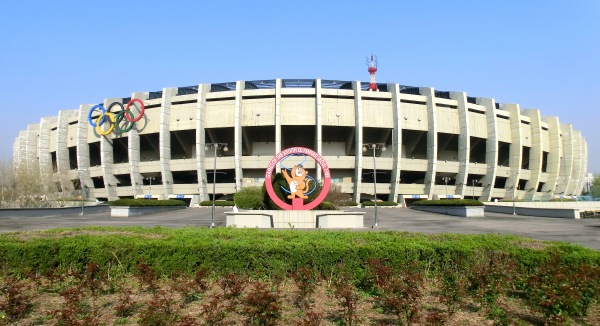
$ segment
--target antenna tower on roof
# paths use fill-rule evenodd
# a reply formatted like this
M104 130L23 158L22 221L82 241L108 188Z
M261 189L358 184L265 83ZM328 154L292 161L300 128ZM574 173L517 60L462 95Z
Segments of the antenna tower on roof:
M377 71L377 56L374 56L372 52L370 58L371 59L367 58L368 71L370 75L370 80L369 91L379 91L376 83L376 79L375 75Z

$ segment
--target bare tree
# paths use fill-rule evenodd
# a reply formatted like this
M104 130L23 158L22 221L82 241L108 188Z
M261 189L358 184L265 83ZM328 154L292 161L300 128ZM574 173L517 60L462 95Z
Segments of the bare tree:
M10 201L9 198L11 199L15 181L13 168L12 163L4 159L0 159L0 186L1 190L0 195L0 208L5 208L9 207L7 203Z
M26 166L28 165L13 166L12 162L4 160L0 160L0 172L1 202L0 207L7 208L24 208L47 207L65 206L64 199L57 186L56 176L49 178L41 176L38 166Z

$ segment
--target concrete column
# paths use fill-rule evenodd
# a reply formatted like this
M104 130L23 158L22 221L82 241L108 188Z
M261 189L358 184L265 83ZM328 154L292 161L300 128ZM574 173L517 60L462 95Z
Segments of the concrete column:
M235 174L235 187L236 191L242 188L243 171L241 165L242 152L243 144L243 136L241 123L242 115L242 93L245 87L245 81L236 81L236 88L234 110L234 152ZM282 82L278 79L279 84Z
M73 190L74 188L69 176L70 165L69 162L69 153L67 143L67 138L69 123L70 119L78 115L78 110L61 110L58 115L56 147L57 167L58 178L63 192Z
M464 198L466 188L468 179L470 159L470 132L466 93L462 92L450 92L450 98L457 101L457 106L459 118L459 123L460 131L458 139L458 148L459 170L456 179L456 194Z
M520 108L518 104L503 104L504 109L510 113L511 135L509 166L512 170L508 177L507 184L506 198L511 198L514 194L514 198L518 197L517 187L520 176L521 166L522 162L521 117Z
M15 164L15 169L27 169L27 165L26 156L27 148L26 144L27 136L27 130L22 130L19 132L18 141L18 149L17 154L18 152L17 164Z
M129 166L132 188L134 197L144 193L143 188L143 177L140 171L140 159L141 155L140 150L140 139L138 127L138 123L135 123L133 127L128 134L128 148ZM139 99L142 101L146 101L149 97L149 92L133 92L130 99ZM143 117L141 121L147 118ZM144 123L139 125L144 126Z
M26 154L25 154L27 166L30 173L38 173L39 171L39 150L38 145L40 124L28 124L26 143Z
M546 182L542 189L545 199L549 199L553 197L559 178L562 154L562 142L560 126L558 117L544 117L544 121L548 124L549 142L549 150L547 162L547 169L546 169L548 177Z
M13 166L13 171L16 171L17 167L21 166L20 165L20 154L19 149L20 151L20 146L21 140L19 136L17 136L14 141L13 144L13 158L12 162Z
M77 158L78 174L81 185L89 189L95 189L93 181L90 176L90 163L89 146L87 141L88 135L88 128L93 128L88 121L89 110L94 106L90 104L82 104L77 112L78 117L77 128L77 145L76 152Z
M159 141L160 163L162 182L162 186L164 198L167 199L170 194L173 194L173 180L172 173L170 169L171 159L170 114L171 108L171 97L177 95L177 88L163 88L161 102L160 122L159 133Z
M39 129L39 140L38 145L40 178L47 181L52 180L53 174L53 169L52 162L49 145L50 145L50 131L52 127L57 123L57 117L43 117L40 122ZM43 182L44 186L46 186L46 182ZM48 189L44 189L44 191L48 191Z
M401 120L402 114L401 107L401 103L399 95L399 84L388 84L388 89L392 94L392 103L394 126L392 137L392 145L390 149L393 154L393 162L391 176L390 195L389 193L388 201L392 201L397 202L399 189L401 166L401 155L402 133L402 125Z
M275 126L275 153L279 153L282 149L282 142L281 119L281 88L282 84L281 79L276 79L275 98L275 122L274 120Z
M568 187L566 191L568 195L579 195L581 191L579 184L580 180L584 178L585 172L581 170L583 166L583 162L582 157L583 157L582 148L582 139L580 131L576 130L573 130L573 167Z
M438 147L437 140L437 114L436 110L434 89L427 87L420 87L420 94L426 96L428 120L427 145L427 150L428 168L426 173L424 182L425 184L425 193L430 199L433 198L437 166L437 151Z
M321 79L315 79L315 92L316 110L315 115L316 113L316 152L322 155L322 109L321 86ZM321 180L322 176L322 172L317 163L316 170L316 180Z
M562 145L561 166L560 167L559 178L557 186L555 190L555 195L568 195L569 188L568 186L570 179L572 175L573 165L574 160L573 159L574 150L573 148L574 144L573 139L573 130L571 124L561 124L560 127L561 131Z
M206 143L205 134L205 123L206 101L207 94L211 88L210 84L199 84L198 88L196 112L196 158L198 181L199 197L201 201L209 200L207 185L207 177L206 170L204 163L205 152L204 147Z
M354 178L353 201L360 203L362 178L363 144L362 111L361 86L360 81L353 81L352 84L354 92L355 123L355 171Z
M496 110L496 101L492 98L476 98L477 104L484 106L486 109L487 137L486 142L486 157L485 162L487 166L486 174L482 180L483 189L482 196L478 199L485 201L491 200L493 190L497 174L498 160L498 132Z
M588 146L586 140L582 136L582 154L583 156L582 161L583 165L581 170L584 175L581 179L580 185L579 189L583 190L585 186L585 174L587 174L588 162Z
M530 117L531 137L532 137L531 142L530 159L529 170L531 171L530 178L525 187L525 200L533 200L538 199L536 195L542 171L543 150L543 140L541 136L542 131L541 126L541 116L539 110L524 110L524 115Z
M112 140L114 136L112 132L107 135L103 136L99 135L100 139L101 157L101 164L104 182L106 191L108 195L108 200L115 200L119 198L117 195L117 187L118 181L114 175L112 167L113 163L113 144ZM104 100L103 106L107 109L110 104L116 101L121 103L122 99L120 98L110 98Z
M581 195L585 178L586 172L587 174L586 165L587 159L586 152L586 148L585 141L581 133L581 131L578 132L579 136L580 152L579 158L580 156L580 171L578 179L578 184L576 185L575 192L576 195Z

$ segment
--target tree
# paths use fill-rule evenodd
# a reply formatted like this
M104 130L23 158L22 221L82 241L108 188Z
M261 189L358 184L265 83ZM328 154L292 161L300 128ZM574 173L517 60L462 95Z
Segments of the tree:
M29 166L25 164L13 167L13 163L4 160L0 160L0 190L1 202L0 207L7 208L32 208L64 206L66 203L63 198L64 194L59 192L54 176L50 178L42 176L37 165Z
M591 187L591 191L590 191L593 198L599 198L600 196L600 174L598 174L594 176Z
M14 188L14 173L12 165L9 161L2 159L0 162L0 208L5 208L9 207L7 204L12 193L12 189Z

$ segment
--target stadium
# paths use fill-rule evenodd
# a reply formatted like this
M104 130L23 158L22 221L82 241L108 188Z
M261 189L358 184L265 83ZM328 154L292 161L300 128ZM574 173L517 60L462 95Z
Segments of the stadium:
M36 170L44 180L53 180L59 190L69 196L78 193L99 200L114 200L120 198L183 198L194 207L204 200L230 198L241 187L262 185L266 167L275 154L286 148L297 146L313 149L328 162L332 181L357 202L375 198L403 203L422 198L474 198L486 201L501 199L547 200L557 197L579 195L582 191L587 162L587 144L580 132L552 117L542 116L539 110L521 108L518 104L498 103L492 98L472 97L463 92L440 91L429 87L414 87L391 83L378 85L374 91L369 82L314 79L276 79L205 84L195 86L167 88L154 92L133 92L129 98L108 98L99 104L84 104L76 109L59 111L57 116L44 118L19 133L13 148L13 165ZM322 172L309 162L305 167L319 181Z

